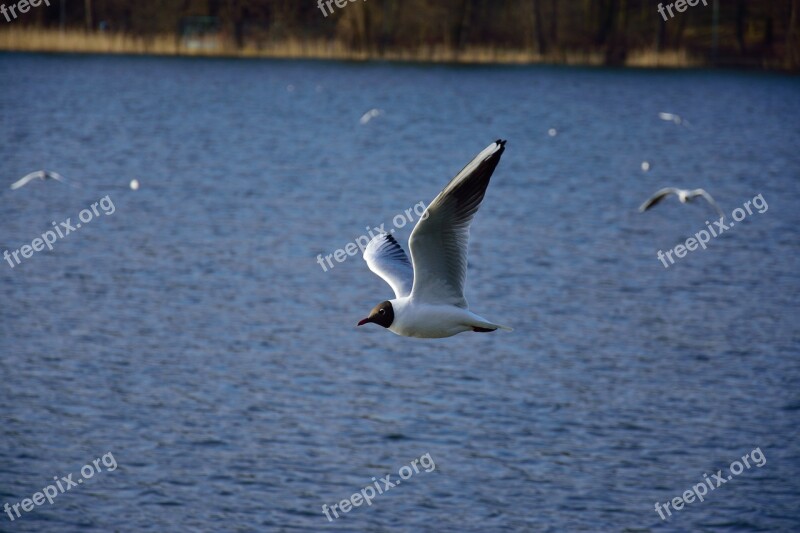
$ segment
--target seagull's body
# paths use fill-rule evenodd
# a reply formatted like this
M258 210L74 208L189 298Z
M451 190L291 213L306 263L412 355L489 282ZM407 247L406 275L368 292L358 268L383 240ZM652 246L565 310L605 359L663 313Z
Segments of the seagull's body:
M464 294L467 264L467 250L470 224L481 203L493 172L504 150L505 141L498 140L480 153L461 171L429 205L414 229L409 240L412 263L395 239L388 234L377 235L364 250L364 258L370 269L390 285L397 298L379 303L359 325L371 322L383 326L398 335L421 338L436 338L449 337L465 331L487 332L499 329L510 329L491 322L469 310Z
M10 187L13 190L17 189L25 185L35 179L45 180L50 179L66 183L65 179L60 174L50 171L40 170L32 172L13 183Z
M387 328L392 332L402 336L422 338L438 338L449 337L467 331L492 331L504 327L492 323L486 319L466 309L454 305L417 303L412 301L410 297L392 300L395 314L393 323Z
M639 207L639 211L643 212L649 209L666 197L673 194L677 196L680 202L685 204L697 197L702 197L715 209L721 218L724 218L724 213L710 194L701 188L692 190L686 189L680 189L672 187L668 187L659 190Z

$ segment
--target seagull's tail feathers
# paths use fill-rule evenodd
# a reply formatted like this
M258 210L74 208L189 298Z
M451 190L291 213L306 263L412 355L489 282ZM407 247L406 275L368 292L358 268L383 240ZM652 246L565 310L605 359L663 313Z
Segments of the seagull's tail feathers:
M510 327L493 323L477 315L474 315L477 320L473 321L469 324L475 332L490 332L495 331L499 329L506 331L512 331L514 330Z
M490 327L472 326L472 330L475 332L491 332L495 331L499 329L506 331L513 331L513 329L509 327L500 325L493 325Z

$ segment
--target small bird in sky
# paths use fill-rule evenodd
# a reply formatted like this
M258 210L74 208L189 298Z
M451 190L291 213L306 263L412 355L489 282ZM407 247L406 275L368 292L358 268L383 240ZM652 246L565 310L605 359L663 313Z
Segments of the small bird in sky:
M498 140L487 147L459 172L429 205L409 237L410 261L401 247L390 234L382 233L371 240L364 252L364 258L370 270L387 282L395 293L396 299L384 301L373 308L367 317L358 322L358 326L373 322L399 335L420 338L438 338L449 337L465 331L486 332L510 328L493 323L469 310L464 294L467 266L467 256L470 224L482 201L492 175L505 148L506 141Z
M62 182L63 183L67 183L63 176L55 172L43 170L39 170L30 173L13 183L10 187L13 191L23 186L36 179L45 180L50 179Z
M639 207L639 211L643 212L651 208L669 195L676 195L681 203L685 204L697 197L702 197L715 209L721 218L724 218L724 213L710 194L701 188L692 190L670 187L659 190Z

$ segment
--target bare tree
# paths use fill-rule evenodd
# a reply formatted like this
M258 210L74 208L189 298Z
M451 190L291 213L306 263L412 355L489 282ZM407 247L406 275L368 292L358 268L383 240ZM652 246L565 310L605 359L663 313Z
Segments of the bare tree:
M92 9L92 0L84 0L85 22L87 32L93 30Z

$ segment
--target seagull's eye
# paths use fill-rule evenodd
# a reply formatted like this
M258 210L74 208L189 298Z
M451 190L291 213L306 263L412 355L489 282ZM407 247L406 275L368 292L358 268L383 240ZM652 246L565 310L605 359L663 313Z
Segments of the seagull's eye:
M379 310L379 314L384 315L385 315L385 309L382 308Z

